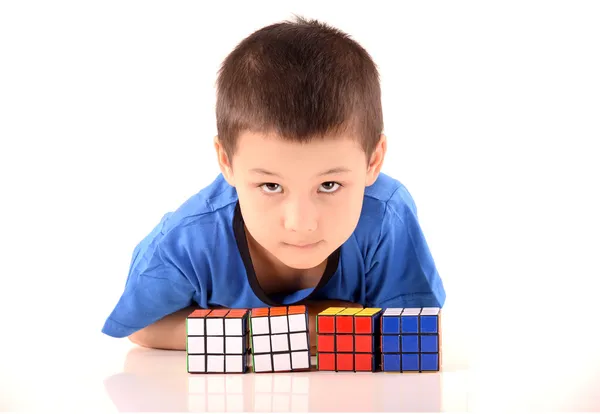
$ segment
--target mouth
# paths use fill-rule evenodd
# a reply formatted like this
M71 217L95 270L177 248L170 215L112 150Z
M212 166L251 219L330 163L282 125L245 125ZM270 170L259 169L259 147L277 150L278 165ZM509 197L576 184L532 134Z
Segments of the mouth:
M320 241L316 241L318 242L310 243L286 243L284 242L283 244L289 247L295 248L298 249L309 249L315 247L322 242Z

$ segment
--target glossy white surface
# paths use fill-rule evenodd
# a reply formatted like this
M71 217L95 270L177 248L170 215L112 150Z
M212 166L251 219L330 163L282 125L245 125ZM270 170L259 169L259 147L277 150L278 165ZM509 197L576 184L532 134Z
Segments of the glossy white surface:
M1 357L0 388L3 392L0 408L13 411L37 410L44 411L95 411L99 412L136 411L200 412L205 411L356 411L500 411L515 410L600 411L600 362L595 325L591 324L591 313L582 311L580 320L570 312L552 312L547 314L519 309L519 313L507 313L505 309L489 310L482 319L449 306L443 312L443 369L441 373L421 374L374 373L328 373L324 372L190 375L186 373L185 352L162 351L140 348L125 341L108 338L85 329L78 338L73 334L59 339L67 330L54 331L51 323L35 333L43 336L43 340L5 343ZM482 324L485 318L489 319L489 325Z

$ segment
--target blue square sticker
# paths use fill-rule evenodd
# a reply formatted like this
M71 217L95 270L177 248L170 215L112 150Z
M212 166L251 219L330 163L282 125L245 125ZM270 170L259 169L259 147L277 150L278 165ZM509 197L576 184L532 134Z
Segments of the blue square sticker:
M419 336L417 335L402 335L402 342L401 340L402 346L402 352L409 352L418 353L419 351Z
M383 371L400 371L400 354L385 354L387 355L383 355Z
M439 370L438 361L438 355L440 355L436 353L434 354L421 354L421 370L424 371L437 371Z
M420 316L420 332L423 333L438 333L438 316L436 315L428 315L424 316Z
M395 335L383 335L382 338L382 352L385 353L400 353L400 343L399 336Z
M419 317L417 316L401 316L401 332L404 333L418 333L418 321Z
M436 335L421 335L420 340L420 351L423 352L438 352L438 336Z
M419 354L407 354L403 353L402 356L402 370L405 371L418 371L419 369Z
M400 316L383 316L382 319L382 334L400 334Z

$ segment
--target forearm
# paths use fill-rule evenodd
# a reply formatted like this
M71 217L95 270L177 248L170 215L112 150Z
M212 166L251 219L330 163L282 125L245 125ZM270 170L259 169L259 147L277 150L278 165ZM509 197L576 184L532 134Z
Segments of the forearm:
M160 320L140 330L129 336L129 339L134 343L143 347L160 349L175 350L186 350L186 318L196 308L192 307L188 307L174 313L166 316Z

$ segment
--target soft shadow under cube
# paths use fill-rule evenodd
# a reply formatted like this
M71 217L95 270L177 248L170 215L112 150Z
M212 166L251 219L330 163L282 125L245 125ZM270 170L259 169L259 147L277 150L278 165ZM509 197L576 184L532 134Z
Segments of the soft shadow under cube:
M272 372L301 371L310 369L310 351L308 321L308 311L304 305L252 309L250 318L251 344L253 364L253 372Z
M321 371L368 371L373 372L377 371L380 365L380 351L379 347L380 325L379 320L382 312L382 308L352 308L332 307L323 311L317 315L317 369Z
M388 372L435 372L440 370L441 356L440 308L387 308L381 318L381 336L382 370Z
M188 373L244 373L248 371L249 359L249 311L245 309L200 309L192 312L186 320L187 341L186 345Z

